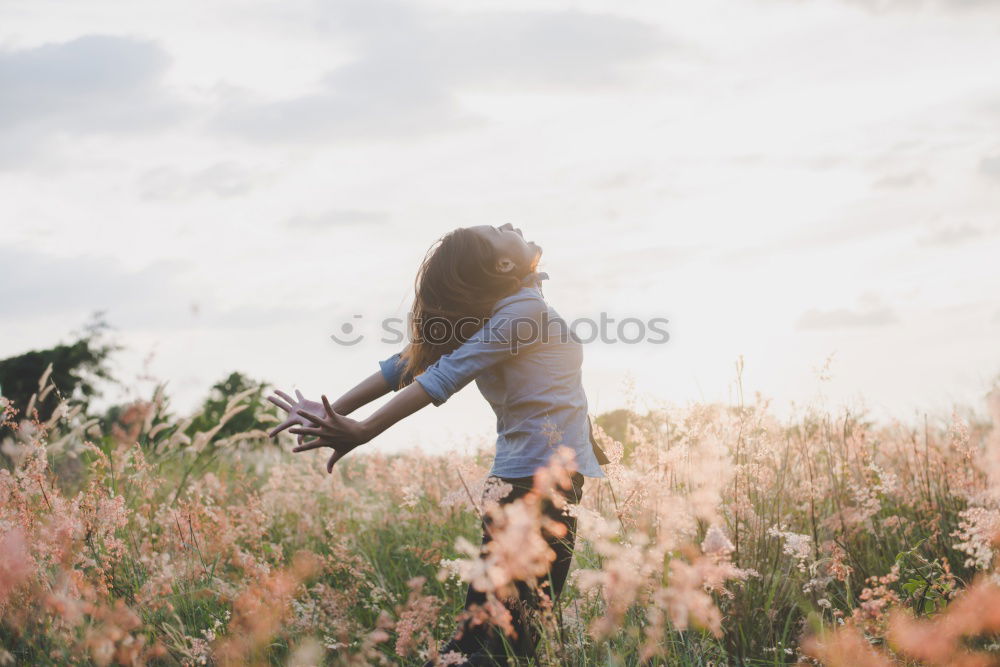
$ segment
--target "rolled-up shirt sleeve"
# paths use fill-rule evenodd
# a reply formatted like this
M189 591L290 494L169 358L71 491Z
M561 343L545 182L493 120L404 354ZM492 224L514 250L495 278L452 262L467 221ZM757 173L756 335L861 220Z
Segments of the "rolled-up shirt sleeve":
M504 305L491 315L487 323L458 348L440 358L413 379L421 384L436 406L443 404L452 395L464 387L484 370L513 356L525 352L541 340L544 329L547 325L547 305L541 297L529 296Z
M387 359L380 361L379 366L382 374L389 386L394 391L399 390L404 368L404 363L401 357L401 353L396 353Z

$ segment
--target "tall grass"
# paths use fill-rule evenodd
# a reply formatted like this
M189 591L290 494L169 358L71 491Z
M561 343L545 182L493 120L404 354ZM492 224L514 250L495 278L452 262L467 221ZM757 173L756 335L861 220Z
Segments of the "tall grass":
M165 417L160 394L127 410L109 437L65 407L44 424L4 407L4 421L18 432L2 446L8 466L0 471L0 664L419 664L430 658L446 663L457 656L437 656L437 648L453 631L470 580L499 600L510 575L532 570L547 557L529 537L539 516L524 502L497 508L483 484L492 452L380 455L376 443L346 459L328 476L318 461L269 444L261 431L217 438L223 424L246 407L247 394L234 396L219 424L191 438L183 435L189 424ZM563 595L537 620L542 634L536 662L561 665L708 664L992 664L999 661L1000 589L994 582L994 537L1000 527L1000 393L989 404L995 423L875 424L856 414L811 411L793 420L777 420L764 400L738 406L696 405L633 414L618 439L595 429L611 460L605 480L588 479L576 514L579 528L574 567ZM491 553L478 553L482 511L504 518ZM559 456L539 480L540 493L565 477L573 461ZM479 609L481 616L503 623L502 606Z

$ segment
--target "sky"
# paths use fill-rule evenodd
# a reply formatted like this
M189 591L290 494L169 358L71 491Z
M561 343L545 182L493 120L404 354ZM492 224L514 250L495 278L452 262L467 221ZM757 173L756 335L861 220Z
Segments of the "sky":
M566 321L666 318L667 343L597 341L585 345L584 383L592 411L734 400L759 394L785 415L815 404L905 420L950 413L957 405L978 408L1000 371L1000 77L1000 2L993 0L715 0L599 2L396 2L380 0L4 1L0 6L0 324L0 358L69 341L95 310L103 310L125 348L113 361L124 388L108 390L106 401L150 396L154 382L165 380L174 410L184 414L233 369L311 397L341 395L401 347L380 336L384 319L406 317L417 266L432 242L455 227L511 222L544 248L545 298ZM431 450L490 441L496 422L472 384L440 407L428 407L378 438L385 451L416 445ZM350 347L330 340L347 322L364 338Z

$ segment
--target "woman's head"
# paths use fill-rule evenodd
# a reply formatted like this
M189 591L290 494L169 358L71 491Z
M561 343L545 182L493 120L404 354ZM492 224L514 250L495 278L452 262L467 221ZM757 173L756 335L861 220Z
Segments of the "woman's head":
M519 290L524 277L536 270L542 251L538 245L524 240L521 231L508 223L498 227L483 225L455 229L438 240L428 252L419 268L415 283L415 299L411 314L411 341L402 355L406 365L405 379L409 381L441 356L455 349L480 328L498 300Z
M494 264L494 269L504 273L512 272L522 278L536 269L542 251L541 247L533 242L525 240L520 228L515 228L509 222L498 227L490 225L482 225L464 228L477 234L491 246L493 251L491 260Z

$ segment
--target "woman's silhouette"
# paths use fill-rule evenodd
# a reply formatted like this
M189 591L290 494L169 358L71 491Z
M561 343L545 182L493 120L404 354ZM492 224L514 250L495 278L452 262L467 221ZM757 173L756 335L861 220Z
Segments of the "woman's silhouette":
M497 416L496 456L490 474L511 485L512 489L499 503L508 503L531 493L534 471L548 463L557 445L573 449L577 471L572 477L572 487L562 491L570 503L579 502L585 477L605 477L599 465L608 461L593 439L581 377L582 345L543 296L540 282L549 276L537 271L542 248L524 240L521 230L507 224L499 227L484 225L457 229L442 237L428 252L417 273L411 320L411 340L402 351L380 362L380 369L331 404L324 395L321 403L307 400L297 391L297 399L279 391L268 399L288 413L288 418L270 432L272 436L287 428L300 438L295 453L329 446L333 451L326 465L329 472L340 458L428 404L440 405L474 379ZM565 581L572 556L576 530L576 519L546 500L542 503L544 513L567 527L563 538L545 535L556 556L547 575L532 585L518 581L519 600L506 600L517 637L505 639L515 656L531 656L537 642L530 614L539 606L539 593L558 598ZM458 651L466 655L470 665L507 664L502 633L491 625L461 623L457 633L441 652ZM366 419L354 420L345 415L393 390L397 395ZM469 585L466 609L485 602L486 595ZM490 517L483 521L483 545L490 540Z

